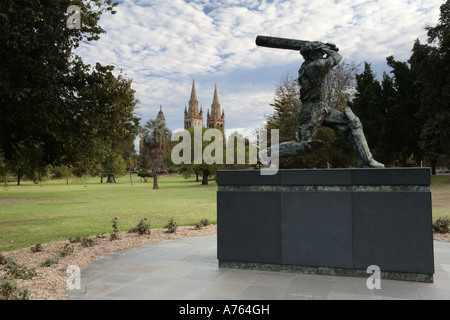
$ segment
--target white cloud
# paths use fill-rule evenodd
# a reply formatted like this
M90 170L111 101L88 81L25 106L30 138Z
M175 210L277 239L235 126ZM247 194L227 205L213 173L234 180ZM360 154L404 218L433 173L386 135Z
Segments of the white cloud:
M137 98L141 101L139 112L144 121L156 115L161 104L169 127L176 128L183 127L183 111L189 99L192 80L195 76L199 100L205 111L211 104L214 85L217 81L221 106L226 109L226 128L260 127L271 110L269 105L272 101L276 83L288 72L295 74L303 60L297 52L255 47L255 37L260 34L281 37L324 41L336 43L345 59L381 63L391 54L401 61L409 58L415 38L424 38L426 25L436 25L442 0L381 0L377 1L357 0L275 0L271 1L261 0L170 0L124 0L117 8L117 15L105 14L99 22L106 32L99 41L80 47L77 53L88 63L112 64L121 69L132 79Z

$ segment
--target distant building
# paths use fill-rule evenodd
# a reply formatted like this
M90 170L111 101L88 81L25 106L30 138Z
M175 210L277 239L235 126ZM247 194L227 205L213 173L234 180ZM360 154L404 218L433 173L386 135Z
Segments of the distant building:
M166 124L166 120L164 114L162 110L162 106L160 106L160 111L158 112L157 119L159 119L165 124Z
M188 109L185 105L184 118L184 129L188 129L192 127L203 127L203 113L202 106L199 107L195 85L195 81L193 81L191 92L191 96L189 101L189 105ZM221 111L217 89L217 85L215 85L213 100L211 107L211 113L208 109L206 127L209 128L219 128L225 133L225 117L224 110Z

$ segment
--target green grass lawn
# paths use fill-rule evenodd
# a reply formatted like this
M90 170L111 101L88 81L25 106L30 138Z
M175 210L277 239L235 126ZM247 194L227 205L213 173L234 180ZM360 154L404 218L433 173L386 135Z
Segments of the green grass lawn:
M187 180L179 176L163 176L159 181L160 190L154 190L152 181L145 183L133 175L133 186L128 176L122 176L117 184L101 184L99 178L89 178L88 181L72 180L66 186L66 180L54 180L37 185L26 181L19 187L12 183L6 188L0 187L0 251L12 250L37 244L68 239L73 236L93 235L113 232L111 221L116 216L119 220L120 231L126 231L137 225L141 218L150 219L152 228L162 228L172 216L179 225L193 225L206 217L212 224L217 222L216 198L217 184L212 180L208 186L203 186L194 179ZM439 217L450 218L450 175L445 176L436 176L432 178L433 214L433 221Z
M217 186L214 181L210 181L208 186L203 186L194 179L185 179L179 176L162 176L159 180L159 190L153 190L153 181L143 182L133 175L133 185L131 185L129 176L122 176L116 184L101 184L99 178L90 178L86 181L70 181L68 186L65 180L54 180L37 185L26 181L20 186L11 183L5 188L0 187L0 251L12 250L40 243L47 243L59 240L66 240L73 236L93 235L113 232L111 221L116 216L119 220L119 231L126 231L136 226L143 217L150 220L152 228L161 228L166 224L169 218L173 218L180 225L193 225L205 217L212 223L216 223L217 219L216 211L216 196Z
M431 186L432 194L433 218L433 221L439 218L450 218L450 175L439 175L432 177L432 182Z

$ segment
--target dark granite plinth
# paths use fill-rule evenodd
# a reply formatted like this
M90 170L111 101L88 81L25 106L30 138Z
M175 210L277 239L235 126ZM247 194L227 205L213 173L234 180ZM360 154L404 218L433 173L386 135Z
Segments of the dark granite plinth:
M272 269L301 271L326 270L345 275L360 276L371 265L379 266L383 277L401 280L431 282L434 272L430 180L430 170L426 168L399 168L395 169L362 169L280 170L275 176L262 176L258 170L240 171L219 171L217 178L218 186L218 258L221 266L268 266Z

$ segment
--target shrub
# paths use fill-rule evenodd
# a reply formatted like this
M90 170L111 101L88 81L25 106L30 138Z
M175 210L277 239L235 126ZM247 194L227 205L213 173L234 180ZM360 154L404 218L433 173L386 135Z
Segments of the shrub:
M208 219L202 219L200 222L202 226L206 226L210 225L210 223Z
M32 278L37 274L35 269L33 268L28 269L24 266L18 265L16 261L12 259L7 262L7 264L0 270L6 271L6 274L19 279L27 280Z
M41 265L43 267L50 267L54 265L54 264L58 264L59 262L59 258L57 257L53 257L55 258L49 258L44 261Z
M81 241L81 237L79 236L76 236L69 238L69 242L72 243L80 243Z
M81 238L80 242L81 246L86 247L92 247L96 245L96 243L94 239L89 238L86 236L82 238Z
M8 262L11 260L7 258L0 253L0 265L4 265L8 263Z
M174 218L170 218L164 228L168 229L167 233L175 233L177 228L177 223L172 219Z
M439 218L441 219L437 219L433 224L433 231L437 233L446 233L450 232L450 219L446 218Z
M17 287L15 281L16 280L12 277L6 277L8 278L0 279L0 299L9 300L29 300L30 293L28 289L25 287Z
M202 226L201 227L201 223L197 223L197 225L196 223L194 227L196 230L200 230Z
M44 246L41 244L37 244L33 247L31 247L31 251L34 253L38 252L42 252L44 250Z
M134 233L138 233L139 235L150 234L150 221L146 218L142 219L141 220L136 227L130 229L129 232Z
M65 257L72 254L74 252L74 248L73 246L69 244L65 244L64 248L63 249L60 253L61 258L62 257Z
M118 233L119 232L118 225L118 219L116 216L112 221L113 233L110 234L110 241L116 240L120 240Z

